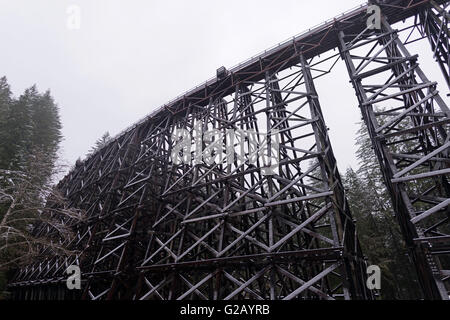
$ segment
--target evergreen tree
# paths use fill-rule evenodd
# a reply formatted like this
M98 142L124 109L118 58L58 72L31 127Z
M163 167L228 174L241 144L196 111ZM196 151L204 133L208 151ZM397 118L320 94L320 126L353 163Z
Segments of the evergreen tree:
M0 79L0 168L7 168L9 164L9 160L11 157L11 146L9 142L10 136L8 130L8 120L10 113L11 106L12 100L10 87L5 76Z
M2 77L1 79L0 77L0 128L4 128L7 122L6 118L9 113L9 111L11 103L11 94L10 87L7 81L6 77ZM3 147L3 139L0 139L0 148ZM3 154L2 149L0 149L0 156ZM0 133L3 133L3 130L0 130Z
M10 107L5 128L3 128L6 138L4 142L6 145L7 151L5 154L5 169L14 170L23 170L26 165L28 152L31 150L32 144L31 138L34 125L32 121L32 111L33 99L37 92L36 88L34 86L25 91L23 95L17 100L13 100Z
M48 91L41 95L37 90L35 85L25 91L18 99L11 99L8 85L4 77L0 82L0 106L2 113L0 120L1 125L0 130L0 168L12 170L22 170L33 161L33 156L36 152L47 155L47 161L50 169L56 161L59 144L62 140L61 127L58 108ZM47 178L51 170L47 170L46 172L42 172L42 176Z
M90 149L86 156L90 156L105 146L110 142L112 138L109 133L108 131L104 133L101 138L97 139L94 146Z
M364 253L367 257L370 264L378 265L382 272L382 280L381 299L416 299L421 297L420 290L414 268L407 255L407 251L390 200L390 196L384 183L381 171L376 157L372 148L372 144L364 124L358 132L357 143L358 147L357 156L360 163L360 167L357 172L349 168L344 177L344 183L352 213L357 221L358 235Z
M42 172L43 180L50 178L53 167L58 157L58 153L59 145L62 139L61 130L61 125L58 108L50 94L50 91L47 91L43 94L39 94L34 97L32 112L31 116L33 125L33 127L31 139L32 153L39 152L44 153L45 157L43 160L47 163L42 168L47 168L47 172Z
M32 232L34 222L42 219L40 212L45 205L45 197L52 188L49 184L55 168L58 152L59 144L62 140L61 127L58 108L48 90L43 94L39 93L35 85L28 89L17 99L12 97L10 88L5 77L0 79L0 233L0 254L0 265L8 265L13 261L23 261L23 254L33 241ZM0 270L0 294L4 284L5 270Z

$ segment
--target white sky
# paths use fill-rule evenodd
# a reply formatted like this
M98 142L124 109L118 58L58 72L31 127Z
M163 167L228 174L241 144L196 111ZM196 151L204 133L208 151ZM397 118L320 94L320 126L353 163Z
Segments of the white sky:
M135 0L0 0L0 38L2 42L0 53L0 76L6 75L16 97L25 89L36 83L40 91L50 89L60 108L63 128L62 158L71 165L80 156L84 156L97 139L106 131L114 135L167 101L214 76L217 68L223 66L230 67L278 43L364 2L360 0L331 0L327 1L289 0L167 1ZM344 64L341 60L331 75L318 79L316 85L337 160L341 173L349 166L357 167L354 142L360 116L356 98ZM410 52L419 53L419 61L429 78L440 82L440 92L447 92L441 73L432 59L428 43L424 40L409 47ZM81 8L81 23L79 31L67 28L67 7L75 4Z

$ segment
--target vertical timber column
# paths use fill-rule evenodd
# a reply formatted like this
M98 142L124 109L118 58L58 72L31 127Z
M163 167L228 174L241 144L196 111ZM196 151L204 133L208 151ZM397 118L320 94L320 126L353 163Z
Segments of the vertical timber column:
M333 212L330 211L329 219L332 226L333 236L336 246L342 245L344 251L343 258L342 274L346 274L346 280L344 294L346 299L371 299L372 295L366 286L365 280L366 266L357 236L354 220L352 218L346 198L345 193L329 138L328 132L323 115L309 66L304 56L302 54L300 58L305 85L308 96L308 101L312 117L318 120L314 125L314 129L316 141L319 150L323 150L323 155L320 160L320 168L322 175L327 177L324 181L324 187L333 191L332 202Z
M448 279L450 266L449 262L450 230L450 187L449 182L450 166L449 151L450 147L449 134L450 111L436 89L436 83L428 80L417 63L417 55L410 55L396 33L383 17L382 30L366 30L358 35L340 31L339 35L341 55L346 63L350 77L358 98L360 108L385 180L401 230L416 268L420 283L426 299L448 299L448 288L445 283Z
M427 10L419 14L420 22L424 31L427 36L433 51L434 57L438 63L450 90L450 29L449 25L450 21L450 17L449 4L438 5L435 1L431 0Z

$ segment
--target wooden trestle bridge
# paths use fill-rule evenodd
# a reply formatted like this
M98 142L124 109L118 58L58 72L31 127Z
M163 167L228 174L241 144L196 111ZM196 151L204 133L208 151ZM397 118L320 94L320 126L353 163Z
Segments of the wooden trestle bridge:
M220 68L216 77L171 101L121 133L108 144L75 167L57 186L73 207L85 211L88 218L81 223L66 220L77 235L64 245L78 253L60 257L44 247L39 259L19 270L9 286L15 299L300 299L373 299L373 294L366 286L366 265L328 135L314 80L331 72L335 63L344 60L357 98L351 103L359 107L366 125L405 240L421 286L425 299L448 299L450 287L450 135L450 111L445 101L448 91L439 93L435 82L428 78L418 63L418 56L408 49L408 43L421 40L430 47L449 88L449 1L429 0L387 0L368 3L338 16L230 69ZM184 128L196 142L194 128L218 133L214 141L225 142L228 130L252 131L270 137L277 132L279 160L273 173L264 174L265 164L258 161L223 160L217 163L200 162L192 164L174 160L172 155L177 142L175 131ZM80 291L66 289L66 267L77 264L81 269L82 283ZM368 8L376 4L381 10L381 29L367 27ZM244 139L232 147L244 146L251 155L249 139ZM42 234L48 232L45 227L35 231ZM201 142L200 147L203 151L209 147Z

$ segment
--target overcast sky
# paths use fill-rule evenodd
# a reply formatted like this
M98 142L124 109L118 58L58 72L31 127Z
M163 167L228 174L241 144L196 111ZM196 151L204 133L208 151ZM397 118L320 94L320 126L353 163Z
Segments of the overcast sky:
M0 38L2 42L0 53L0 76L6 75L16 96L35 83L40 91L50 89L60 108L63 129L62 158L71 165L79 156L84 156L97 139L106 131L114 135L174 97L214 76L217 68L223 66L230 67L278 43L362 3L361 0L318 1L292 0L165 1L139 0L0 0ZM340 61L331 75L317 80L316 85L338 163L341 173L349 166L357 167L354 142L360 116L356 98L348 78L344 63ZM429 78L440 82L440 92L447 92L441 73L432 59L427 41L423 40L409 47L410 51L420 54L419 61ZM74 4L81 9L80 29L68 28L69 9Z

